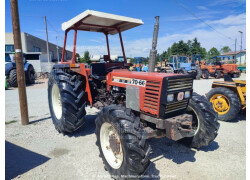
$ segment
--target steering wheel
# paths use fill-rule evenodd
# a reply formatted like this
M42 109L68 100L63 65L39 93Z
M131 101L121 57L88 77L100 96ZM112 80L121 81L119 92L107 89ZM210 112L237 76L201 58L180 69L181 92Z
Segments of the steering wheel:
M124 69L124 67L120 66L112 66L114 67L107 68L106 71L107 72L109 73L110 72L114 70L115 69Z

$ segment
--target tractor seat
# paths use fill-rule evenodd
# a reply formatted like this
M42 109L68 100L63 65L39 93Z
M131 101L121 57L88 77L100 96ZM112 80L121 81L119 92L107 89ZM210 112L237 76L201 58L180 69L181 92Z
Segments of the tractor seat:
M91 67L91 76L95 79L101 80L105 80L106 78L107 73L105 63L94 63L96 64L92 64Z

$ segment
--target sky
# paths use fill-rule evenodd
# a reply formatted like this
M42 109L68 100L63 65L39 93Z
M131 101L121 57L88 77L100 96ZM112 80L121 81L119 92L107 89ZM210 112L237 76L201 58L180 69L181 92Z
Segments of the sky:
M242 49L244 50L246 46L246 0L205 0L207 1L196 0L104 0L19 0L19 11L21 30L22 31L46 40L44 16L47 16L48 26L48 33L49 41L56 44L56 35L59 46L63 46L64 33L61 28L61 24L88 9L140 19L144 22L144 25L122 32L126 56L130 57L143 56L148 57L152 44L152 39L155 20L154 16L160 16L160 25L158 37L157 52L161 53L173 44L174 42L191 40L197 37L202 47L205 47L207 51L215 46L219 51L224 46L229 46L233 51L235 48L235 39L237 38L236 50L240 50L241 38L239 31L243 31ZM81 55L87 50L93 55L102 55L107 54L105 37L102 33L86 32L79 32L78 35L76 51ZM110 50L112 55L122 55L118 35L110 36ZM9 0L5 0L5 32L12 32L10 5ZM67 49L72 51L73 43L73 32L68 34Z

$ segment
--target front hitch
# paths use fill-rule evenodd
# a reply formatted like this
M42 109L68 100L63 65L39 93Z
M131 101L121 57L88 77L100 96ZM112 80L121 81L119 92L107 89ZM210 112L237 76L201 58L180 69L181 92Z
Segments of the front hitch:
M192 115L188 114L185 114L173 117L172 118L162 119L155 118L144 114L140 114L142 115L140 116L142 119L155 124L156 125L156 129L153 129L149 127L146 127L145 130L147 133L147 138L157 137L161 137L165 136L175 141L179 140L186 137L190 137L194 136L196 130L192 129Z

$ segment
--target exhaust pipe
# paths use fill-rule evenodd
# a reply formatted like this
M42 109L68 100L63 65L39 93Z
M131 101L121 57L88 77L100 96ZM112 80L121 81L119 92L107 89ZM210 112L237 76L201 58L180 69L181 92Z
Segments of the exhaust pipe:
M152 44L152 49L150 50L149 61L149 66L148 70L149 72L153 72L155 71L155 67L156 57L157 51L156 49L158 36L159 26L159 16L156 16L155 19L156 19L154 27L153 37Z

